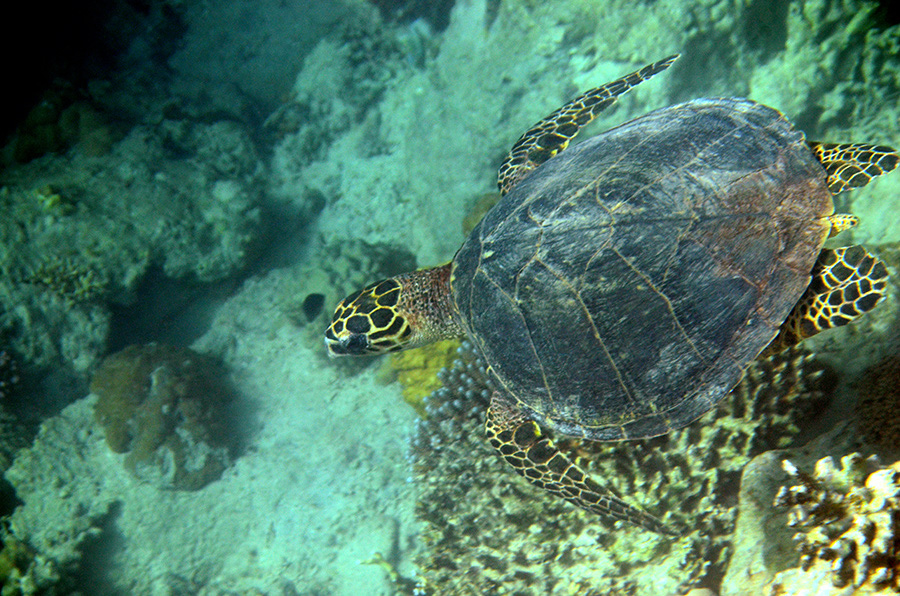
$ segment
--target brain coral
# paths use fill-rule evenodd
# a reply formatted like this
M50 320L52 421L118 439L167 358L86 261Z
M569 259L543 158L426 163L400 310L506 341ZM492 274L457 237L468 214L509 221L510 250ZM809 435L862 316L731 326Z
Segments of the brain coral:
M790 507L789 525L798 530L794 538L800 549L800 568L780 572L769 586L772 595L835 594L851 593L843 588L849 588L853 594L896 593L900 587L900 461L887 468L880 467L876 458L864 459L858 452L842 457L840 469L829 456L819 460L812 475L806 474L785 459L783 466L792 478L793 485L782 487L775 500L775 506Z
M811 414L826 401L830 377L808 352L791 351L753 364L738 387L714 410L684 429L654 439L616 443L591 443L565 439L558 444L611 490L682 529L684 538L676 542L627 526L609 528L598 519L549 496L518 478L491 450L484 437L484 414L491 392L481 362L466 343L453 368L441 374L444 386L426 398L427 419L419 421L410 445L419 494L416 514L425 524L425 548L417 559L423 590L456 590L462 593L498 593L545 594L642 594L683 593L693 586L717 587L729 559L729 542L734 525L741 470L748 460L762 451L789 445L799 432L798 422Z
M228 414L233 397L222 370L212 359L187 349L155 344L131 346L105 359L93 377L90 388L98 397L95 409L96 418L105 429L107 442L113 451L126 454L125 466L138 478L166 488L196 490L217 479L231 462L235 443L235 434Z

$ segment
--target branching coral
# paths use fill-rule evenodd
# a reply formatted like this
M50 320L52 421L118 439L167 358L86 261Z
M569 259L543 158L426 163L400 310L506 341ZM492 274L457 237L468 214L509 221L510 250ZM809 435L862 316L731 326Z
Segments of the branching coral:
M596 518L574 509L519 480L492 451L484 439L483 417L491 393L480 361L466 344L453 368L442 373L443 386L426 399L427 420L421 420L412 441L412 456L420 492L416 515L426 523L425 540L428 546L418 560L424 585L491 594L502 587L512 593L676 593L697 585L716 587L729 558L728 543L734 524L741 469L748 460L762 451L789 445L799 431L799 421L810 416L827 399L828 374L808 353L793 351L752 364L740 385L719 407L685 429L649 440L617 443L593 443L562 439L558 443L596 478L633 503L682 526L685 537L679 544L629 527L607 528Z
M773 594L796 594L799 586L803 586L804 593L815 594L839 593L828 588L854 587L855 593L870 593L883 590L897 591L900 586L900 461L885 469L880 466L875 458L864 459L859 453L853 453L842 458L840 469L829 456L819 460L812 475L804 473L786 459L782 465L791 477L793 485L781 488L775 500L775 506L790 507L789 525L800 530L794 535L800 551L800 570L790 570L778 574L770 586Z
M70 304L75 304L89 302L101 299L108 291L109 281L100 267L92 267L75 258L62 258L55 255L38 264L25 278L23 282L45 288L65 301Z

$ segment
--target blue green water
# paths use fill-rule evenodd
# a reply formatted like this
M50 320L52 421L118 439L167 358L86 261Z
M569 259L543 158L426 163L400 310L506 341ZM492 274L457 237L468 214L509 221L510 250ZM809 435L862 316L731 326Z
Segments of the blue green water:
M900 18L888 4L861 0L792 2L620 2L515 0L267 2L102 3L78 10L63 8L22 19L25 49L5 37L10 66L0 165L0 458L4 473L0 580L9 594L685 594L837 594L897 591L896 517L900 514L899 448L896 274L882 303L856 323L816 336L781 358L756 362L722 406L688 428L649 441L583 444L558 436L562 448L609 490L678 530L670 538L582 511L520 479L487 445L483 426L490 393L473 348L449 346L405 358L329 359L321 336L339 299L379 278L448 262L497 193L497 169L522 132L573 97L672 54L682 55L672 67L624 95L583 132L580 140L657 108L701 97L747 97L778 109L811 140L900 145ZM828 241L827 247L863 244L895 273L900 265L900 175L895 172L835 198L836 210L858 215L860 225Z

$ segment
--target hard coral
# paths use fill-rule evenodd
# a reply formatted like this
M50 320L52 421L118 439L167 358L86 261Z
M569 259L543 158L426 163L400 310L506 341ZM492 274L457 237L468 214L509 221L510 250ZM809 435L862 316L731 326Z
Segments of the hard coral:
M788 446L799 433L799 421L810 416L827 398L828 375L809 353L794 350L753 364L738 387L714 410L684 429L649 440L597 444L561 438L557 443L600 481L638 506L685 527L683 545L678 548L669 540L629 527L606 528L597 518L573 508L518 479L492 451L484 438L484 415L492 391L483 371L484 364L466 343L456 364L441 375L444 386L426 398L427 419L420 420L412 441L412 456L418 487L417 516L425 522L426 549L418 559L423 585L490 594L502 588L510 593L608 593L637 594L679 593L698 585L716 588L729 559L729 543L734 525L741 470L746 461L765 450Z
M845 593L834 589L852 586L854 595L889 590L895 592L900 588L900 461L883 469L874 458L864 459L858 452L842 457L840 469L829 456L819 460L812 475L804 473L786 459L782 464L793 480L792 486L782 487L775 500L775 506L790 507L789 525L800 530L794 535L800 550L800 568L779 573L770 586L771 594L797 594L801 585L803 593L816 594Z
M223 371L212 359L187 349L154 344L129 347L107 358L98 369L91 382L91 391L99 396L94 413L105 429L107 442L113 451L126 454L125 465L135 476L163 487L184 490L196 490L217 479L230 463L234 445L234 436L227 413L233 396L224 379Z
M70 257L64 258L54 255L41 262L25 277L24 282L46 289L71 305L99 300L106 295L109 285L106 275L100 268L94 267L82 262L78 258Z

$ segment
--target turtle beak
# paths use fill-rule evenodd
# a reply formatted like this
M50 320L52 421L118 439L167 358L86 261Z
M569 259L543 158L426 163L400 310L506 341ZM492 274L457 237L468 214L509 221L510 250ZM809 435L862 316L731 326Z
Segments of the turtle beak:
M349 355L365 355L369 350L369 343L367 335L352 333L339 338L330 336L326 332L325 343L328 350L329 357L335 357Z

